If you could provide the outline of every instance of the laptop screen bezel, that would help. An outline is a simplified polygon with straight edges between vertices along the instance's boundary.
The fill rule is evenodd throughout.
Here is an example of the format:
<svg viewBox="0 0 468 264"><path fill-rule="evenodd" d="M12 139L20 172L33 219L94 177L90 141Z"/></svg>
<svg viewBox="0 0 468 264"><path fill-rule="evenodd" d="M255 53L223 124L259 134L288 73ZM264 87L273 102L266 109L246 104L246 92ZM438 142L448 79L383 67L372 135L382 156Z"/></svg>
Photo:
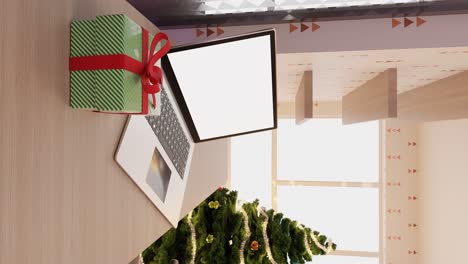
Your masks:
<svg viewBox="0 0 468 264"><path fill-rule="evenodd" d="M238 36L220 39L207 42L183 46L173 48L167 53L173 53L215 45L264 36L270 36L270 41L272 84L273 116L273 126L250 131L224 135L223 136L201 139L198 132L176 77L170 61L167 55L162 57L161 61L162 67L165 73L166 77L179 108L182 115L193 140L196 143L236 136L265 131L272 130L277 128L277 97L276 58L276 54L275 29L269 29Z"/></svg>

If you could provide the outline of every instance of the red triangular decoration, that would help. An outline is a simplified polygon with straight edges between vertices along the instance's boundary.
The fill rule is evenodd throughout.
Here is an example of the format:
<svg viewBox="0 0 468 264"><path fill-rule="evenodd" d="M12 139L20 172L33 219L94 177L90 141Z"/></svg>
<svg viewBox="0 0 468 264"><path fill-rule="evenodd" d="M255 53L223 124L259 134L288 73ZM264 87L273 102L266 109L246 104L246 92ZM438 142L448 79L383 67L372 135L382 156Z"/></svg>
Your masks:
<svg viewBox="0 0 468 264"><path fill-rule="evenodd" d="M298 29L298 27L293 24L289 24L289 32L291 33Z"/></svg>
<svg viewBox="0 0 468 264"><path fill-rule="evenodd" d="M417 17L416 22L417 27L418 27L424 24L425 22L426 24L426 20L423 19L419 17Z"/></svg>
<svg viewBox="0 0 468 264"><path fill-rule="evenodd" d="M202 30L198 29L196 29L196 36L199 37L205 34L204 33Z"/></svg>
<svg viewBox="0 0 468 264"><path fill-rule="evenodd" d="M312 23L311 29L312 27L312 32L314 32L318 30L319 28L320 30L320 25L316 24L317 23Z"/></svg>
<svg viewBox="0 0 468 264"><path fill-rule="evenodd" d="M207 28L207 33L206 31L207 37L208 37L215 33L215 31L210 29L211 28Z"/></svg>
<svg viewBox="0 0 468 264"><path fill-rule="evenodd" d="M394 28L400 25L402 23L400 21L394 18L392 18L392 28Z"/></svg>
<svg viewBox="0 0 468 264"><path fill-rule="evenodd" d="M224 30L222 28L218 27L217 28L217 36L219 36L223 34L224 32Z"/></svg>
<svg viewBox="0 0 468 264"><path fill-rule="evenodd" d="M310 27L306 25L307 24L301 23L300 27L301 25L301 32L307 31L306 30Z"/></svg>
<svg viewBox="0 0 468 264"><path fill-rule="evenodd" d="M404 20L404 26L405 28L409 26L415 22L405 17Z"/></svg>

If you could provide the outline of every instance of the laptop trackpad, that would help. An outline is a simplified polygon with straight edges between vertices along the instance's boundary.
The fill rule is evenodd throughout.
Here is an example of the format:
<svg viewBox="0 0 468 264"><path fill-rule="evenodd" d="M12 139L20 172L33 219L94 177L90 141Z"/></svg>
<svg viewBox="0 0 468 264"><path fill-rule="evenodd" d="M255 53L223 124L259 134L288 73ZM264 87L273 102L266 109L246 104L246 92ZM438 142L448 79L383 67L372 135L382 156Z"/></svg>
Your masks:
<svg viewBox="0 0 468 264"><path fill-rule="evenodd" d="M169 167L157 148L154 148L154 150L152 158L146 178L146 182L158 196L164 203L172 173Z"/></svg>

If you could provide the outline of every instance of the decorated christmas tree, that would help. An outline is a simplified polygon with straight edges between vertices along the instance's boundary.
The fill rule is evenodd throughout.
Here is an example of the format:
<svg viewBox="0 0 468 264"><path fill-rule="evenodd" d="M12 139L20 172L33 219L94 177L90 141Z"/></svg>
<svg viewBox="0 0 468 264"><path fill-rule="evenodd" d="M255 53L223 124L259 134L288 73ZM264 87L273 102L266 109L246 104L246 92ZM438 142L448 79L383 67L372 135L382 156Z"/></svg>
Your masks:
<svg viewBox="0 0 468 264"><path fill-rule="evenodd" d="M142 258L145 264L161 264L176 263L197 264L201 263L212 264L247 264L258 263L267 264L304 263L312 260L313 255L325 255L336 249L336 245L327 239L327 237L277 213L272 210L267 210L259 206L258 200L250 203L244 203L237 200L237 193L221 187L187 216L179 222L177 229L172 229L146 249L142 254Z"/></svg>

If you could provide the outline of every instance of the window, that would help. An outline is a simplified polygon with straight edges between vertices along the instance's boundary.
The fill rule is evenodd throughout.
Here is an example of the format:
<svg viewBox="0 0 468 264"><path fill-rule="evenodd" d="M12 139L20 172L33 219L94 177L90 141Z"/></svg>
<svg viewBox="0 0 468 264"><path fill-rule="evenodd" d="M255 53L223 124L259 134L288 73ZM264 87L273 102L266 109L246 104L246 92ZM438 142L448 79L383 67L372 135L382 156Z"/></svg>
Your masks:
<svg viewBox="0 0 468 264"><path fill-rule="evenodd" d="M321 119L311 120L298 126L293 119L280 120L277 132L278 180L287 180L326 181L378 182L379 170L379 145L378 122L359 123L351 125L343 126L340 119Z"/></svg>
<svg viewBox="0 0 468 264"><path fill-rule="evenodd" d="M334 187L302 186L279 185L277 197L278 203L278 211L282 212L289 218L294 219L307 226L322 232L331 238L338 244L340 250L355 251L378 252L379 248L379 204L378 189L374 188Z"/></svg>
<svg viewBox="0 0 468 264"><path fill-rule="evenodd" d="M314 258L313 263L328 264L379 264L379 259L375 257L364 257L344 256L334 255L330 255L328 256L318 256Z"/></svg>
<svg viewBox="0 0 468 264"><path fill-rule="evenodd" d="M272 177L272 153L271 149L272 145L272 131L258 133L243 135L245 136L233 137L231 140L231 176L230 189L241 191L238 194L238 199L249 202L259 198L261 205L268 208L272 207L271 197Z"/></svg>
<svg viewBox="0 0 468 264"><path fill-rule="evenodd" d="M313 264L379 264L380 246L380 161L381 157L380 140L380 124L376 121L343 126L340 119L312 119L298 126L293 119L280 119L277 131L254 134L232 139L232 175L231 188L239 190L240 199L252 200L258 197L264 206L273 208L291 218L313 229L319 230L331 238L338 244L338 250L329 257L314 257Z"/></svg>

